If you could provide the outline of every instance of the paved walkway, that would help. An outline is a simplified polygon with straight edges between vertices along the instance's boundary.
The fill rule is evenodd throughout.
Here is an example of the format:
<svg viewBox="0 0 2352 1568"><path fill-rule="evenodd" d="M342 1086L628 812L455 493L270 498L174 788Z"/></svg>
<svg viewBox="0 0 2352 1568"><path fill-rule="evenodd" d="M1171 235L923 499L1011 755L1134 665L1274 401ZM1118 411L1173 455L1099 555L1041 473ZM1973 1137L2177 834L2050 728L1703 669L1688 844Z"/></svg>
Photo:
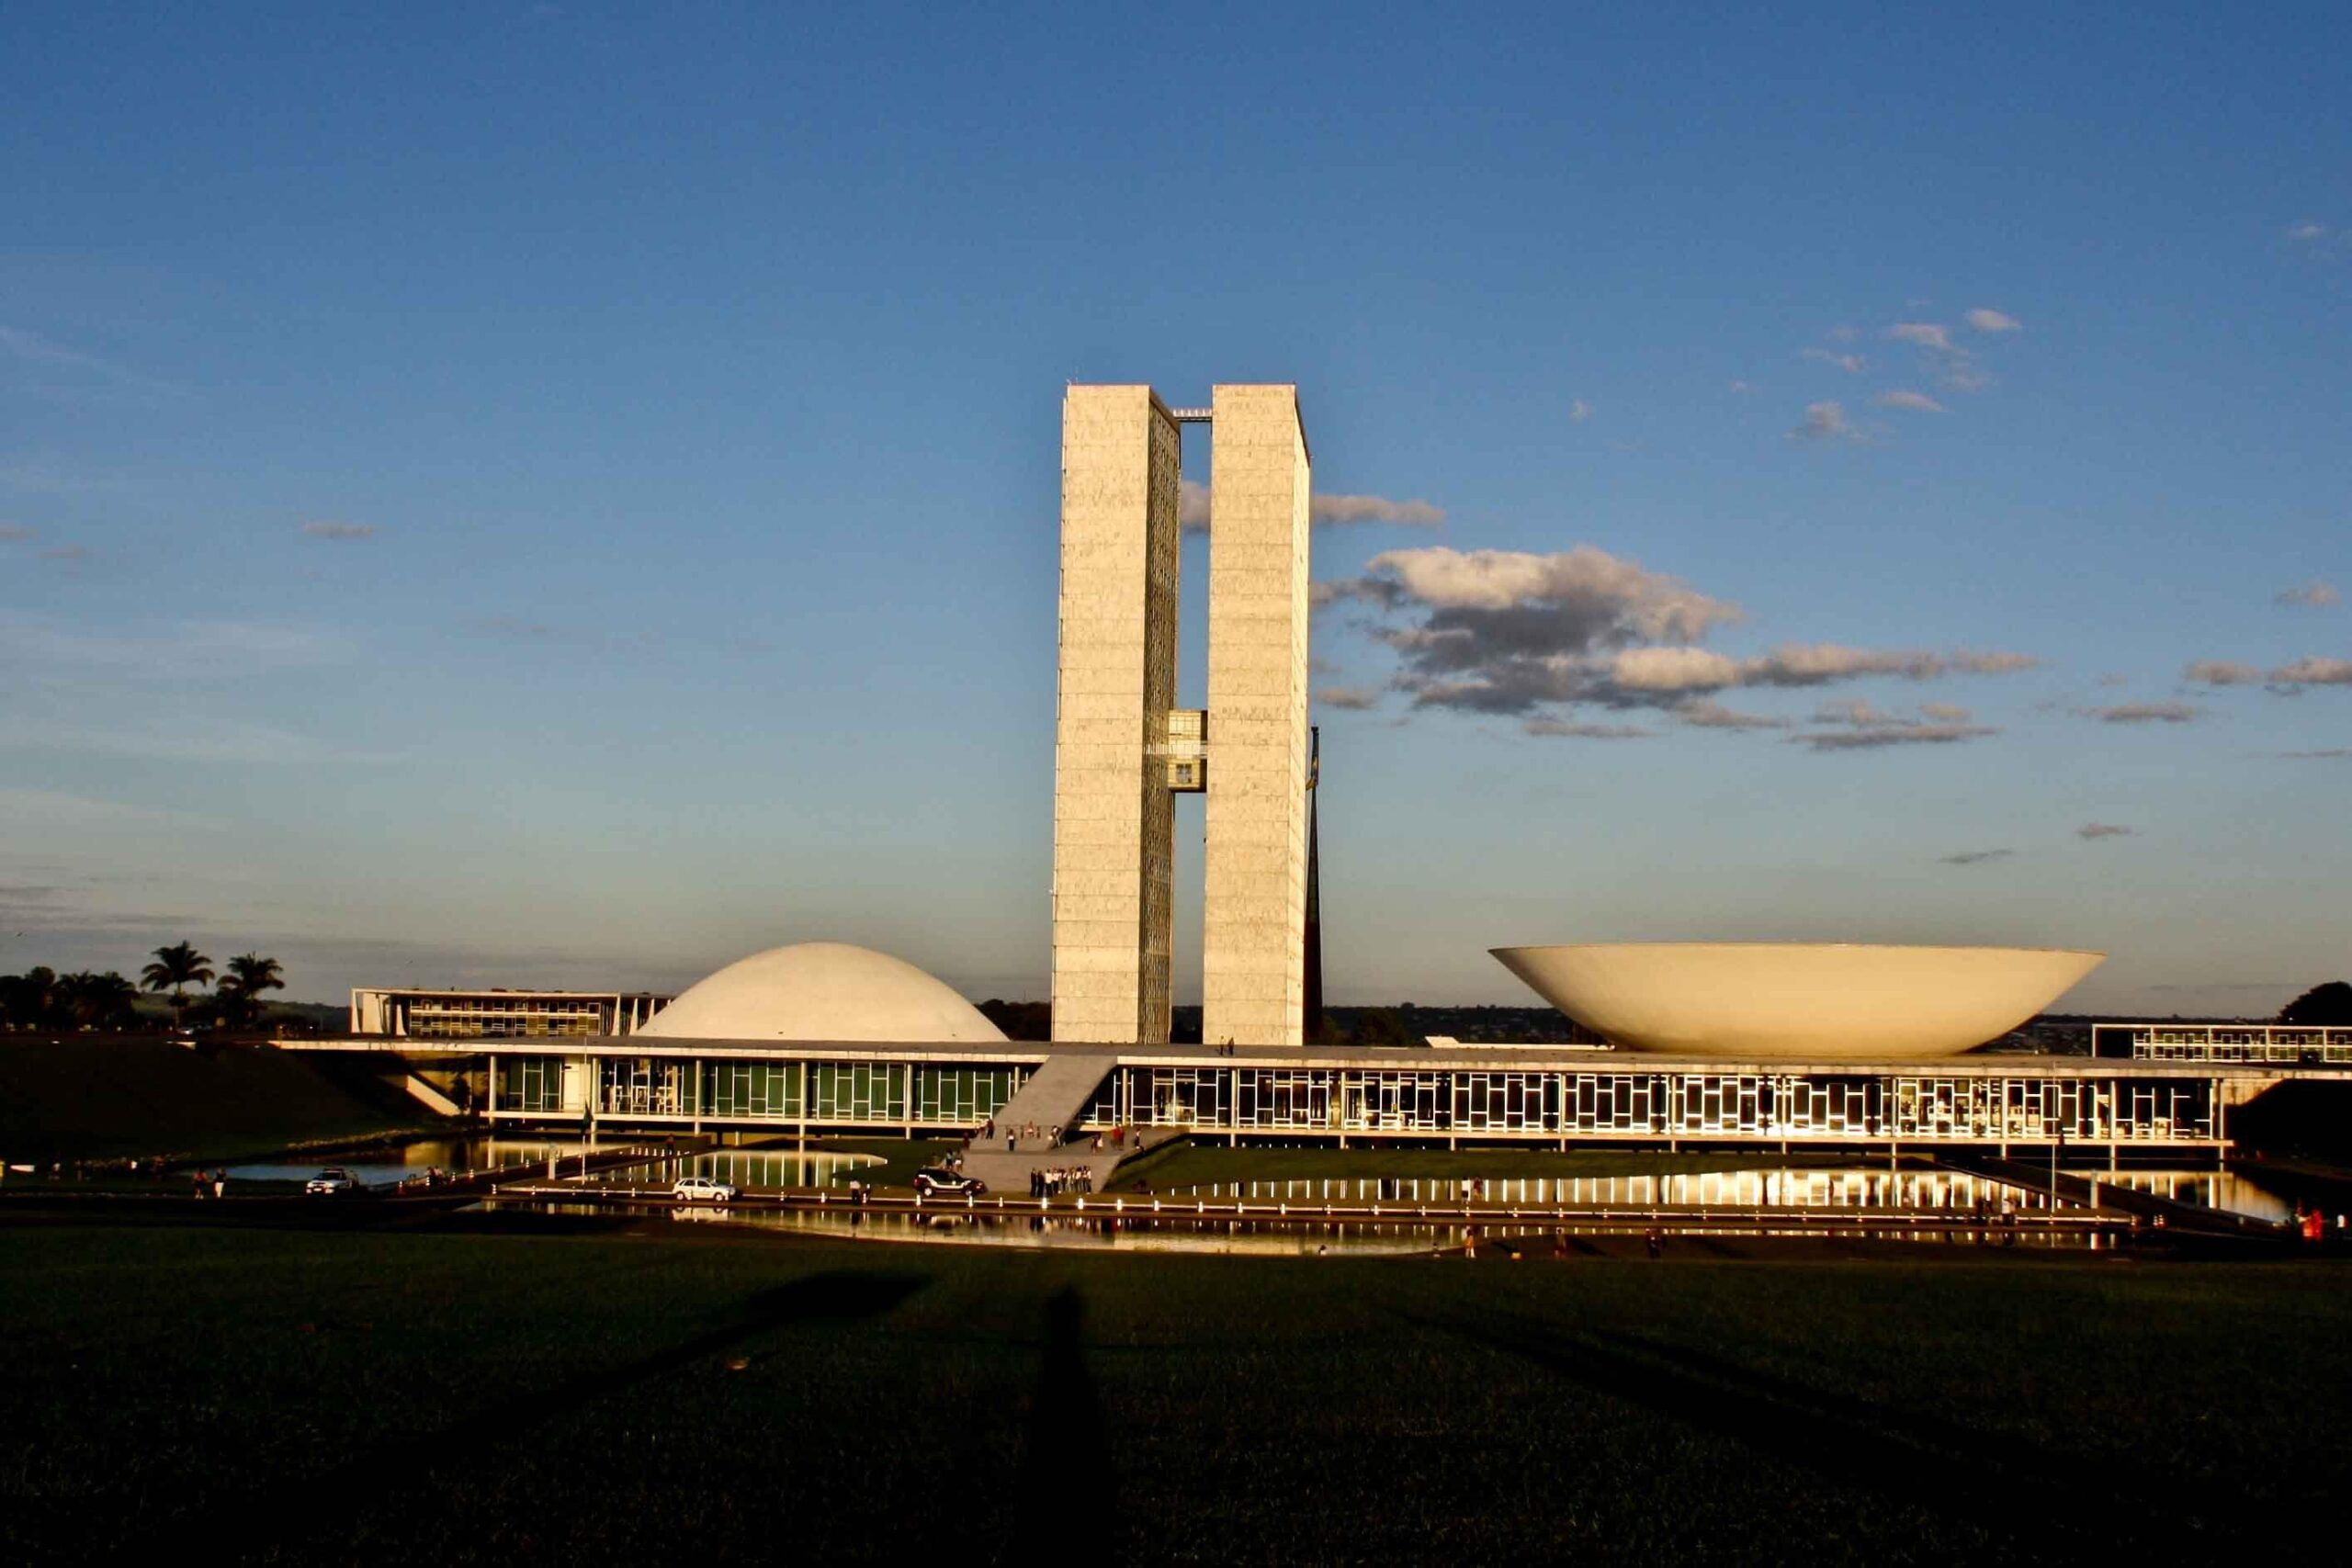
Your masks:
<svg viewBox="0 0 2352 1568"><path fill-rule="evenodd" d="M1030 1173L1037 1169L1089 1170L1096 1191L1106 1187L1117 1164L1142 1151L1140 1142L1133 1136L1125 1146L1114 1146L1106 1136L1102 1152L1094 1152L1091 1134L1056 1145L1042 1135L1033 1139L1020 1139L1017 1149L1008 1153L1004 1130L1009 1125L1000 1114L998 1137L991 1141L976 1138L965 1158L965 1172L986 1183L989 1194L1019 1198L1028 1195ZM1174 1134L1163 1133L1152 1142L1152 1147Z"/></svg>

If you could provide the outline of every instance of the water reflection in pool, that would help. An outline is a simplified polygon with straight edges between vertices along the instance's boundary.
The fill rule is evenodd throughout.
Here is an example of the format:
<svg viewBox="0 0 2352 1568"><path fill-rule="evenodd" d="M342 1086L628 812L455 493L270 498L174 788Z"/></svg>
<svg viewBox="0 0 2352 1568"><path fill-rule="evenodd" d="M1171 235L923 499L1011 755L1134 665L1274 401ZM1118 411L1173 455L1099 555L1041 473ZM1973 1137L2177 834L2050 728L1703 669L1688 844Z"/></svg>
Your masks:
<svg viewBox="0 0 2352 1568"><path fill-rule="evenodd" d="M685 1175L707 1176L744 1190L843 1186L854 1172L886 1163L879 1156L834 1151L729 1148L648 1163L591 1176L587 1184L636 1188L665 1184Z"/></svg>
<svg viewBox="0 0 2352 1568"><path fill-rule="evenodd" d="M1660 1206L1743 1209L1772 1208L1974 1212L1980 1201L1996 1211L2006 1198L2020 1208L2048 1208L2043 1196L1973 1173L1931 1169L1750 1169L1706 1172L1527 1179L1315 1179L1208 1184L1172 1190L1183 1196L1276 1201L1458 1206L1471 1201L1551 1208L1642 1209Z"/></svg>
<svg viewBox="0 0 2352 1568"><path fill-rule="evenodd" d="M539 1139L474 1137L455 1139L424 1139L396 1146L321 1156L300 1163L283 1159L232 1165L227 1168L232 1180L304 1181L328 1168L344 1168L365 1186L390 1185L436 1168L451 1174L545 1164L551 1156L577 1155L583 1146L581 1143Z"/></svg>
<svg viewBox="0 0 2352 1568"><path fill-rule="evenodd" d="M2122 1187L2179 1203L2223 1211L2270 1223L2282 1223L2291 1218L2292 1203L2237 1171L2120 1170L2092 1172L2101 1183Z"/></svg>
<svg viewBox="0 0 2352 1568"><path fill-rule="evenodd" d="M1599 1247L1622 1249L1639 1245L1635 1232L1552 1222L1465 1224L1460 1220L1289 1224L1038 1213L861 1212L841 1207L827 1211L632 1206L536 1201L499 1205L551 1213L610 1216L618 1211L658 1224L697 1225L819 1235L839 1240L1158 1253L1181 1252L1284 1257L1425 1255L1476 1245L1483 1251L1519 1249L1528 1255L1592 1253L1596 1248L1571 1238L1610 1236ZM1984 1232L1906 1231L1898 1225L1883 1231L1864 1229L1838 1232L1838 1240L1898 1239L1962 1245L1982 1239ZM2114 1244L2092 1233L2026 1229L2004 1245L2070 1250ZM1678 1248L1694 1237L1821 1236L1792 1225L1785 1229L1677 1227L1668 1246Z"/></svg>

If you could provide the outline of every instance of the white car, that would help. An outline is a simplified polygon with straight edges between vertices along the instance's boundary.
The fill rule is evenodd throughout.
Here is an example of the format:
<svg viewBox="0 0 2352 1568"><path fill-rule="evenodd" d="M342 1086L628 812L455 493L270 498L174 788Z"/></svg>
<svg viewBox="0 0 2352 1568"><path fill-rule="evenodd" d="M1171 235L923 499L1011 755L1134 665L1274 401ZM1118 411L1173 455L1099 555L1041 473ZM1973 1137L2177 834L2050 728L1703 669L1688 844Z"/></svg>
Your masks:
<svg viewBox="0 0 2352 1568"><path fill-rule="evenodd" d="M726 1203L741 1196L740 1190L734 1186L711 1178L700 1176L688 1176L680 1179L673 1187L671 1195L675 1200L684 1201L706 1201Z"/></svg>
<svg viewBox="0 0 2352 1568"><path fill-rule="evenodd" d="M359 1190L361 1185L350 1173L340 1168L327 1168L304 1183L305 1195L331 1196L351 1194Z"/></svg>

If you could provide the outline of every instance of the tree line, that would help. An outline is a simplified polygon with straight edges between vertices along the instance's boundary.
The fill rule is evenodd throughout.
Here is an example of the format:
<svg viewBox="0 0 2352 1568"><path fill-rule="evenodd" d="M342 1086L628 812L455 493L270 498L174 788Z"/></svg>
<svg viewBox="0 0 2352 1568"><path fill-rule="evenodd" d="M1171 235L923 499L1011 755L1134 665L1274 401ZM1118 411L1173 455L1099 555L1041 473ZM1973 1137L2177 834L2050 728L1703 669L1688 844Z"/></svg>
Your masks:
<svg viewBox="0 0 2352 1568"><path fill-rule="evenodd" d="M146 1024L137 1006L141 994L167 994L173 1028L202 1023L224 1029L250 1028L259 1023L267 1010L266 992L285 988L279 961L251 952L229 959L221 971L190 942L181 942L154 950L136 984L117 971L58 974L44 965L0 977L0 1028L17 1030L130 1031Z"/></svg>

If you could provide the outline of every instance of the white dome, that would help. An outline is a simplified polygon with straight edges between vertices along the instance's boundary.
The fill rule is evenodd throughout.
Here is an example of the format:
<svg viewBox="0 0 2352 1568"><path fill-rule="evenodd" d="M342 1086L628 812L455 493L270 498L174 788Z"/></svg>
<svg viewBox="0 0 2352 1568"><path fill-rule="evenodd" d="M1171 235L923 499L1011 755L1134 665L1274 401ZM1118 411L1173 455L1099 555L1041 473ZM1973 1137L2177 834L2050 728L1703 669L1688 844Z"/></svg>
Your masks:
<svg viewBox="0 0 2352 1568"><path fill-rule="evenodd" d="M849 944L818 942L781 946L740 959L691 987L637 1032L651 1037L752 1041L922 1042L1002 1042L1006 1037L961 995L923 970L888 954Z"/></svg>
<svg viewBox="0 0 2352 1568"><path fill-rule="evenodd" d="M2103 961L2102 953L2074 950L1818 943L1634 943L1498 948L1492 954L1566 1015L1623 1047L1681 1055L1813 1061L1900 1059L1955 1055L1992 1040L2034 1016Z"/></svg>

